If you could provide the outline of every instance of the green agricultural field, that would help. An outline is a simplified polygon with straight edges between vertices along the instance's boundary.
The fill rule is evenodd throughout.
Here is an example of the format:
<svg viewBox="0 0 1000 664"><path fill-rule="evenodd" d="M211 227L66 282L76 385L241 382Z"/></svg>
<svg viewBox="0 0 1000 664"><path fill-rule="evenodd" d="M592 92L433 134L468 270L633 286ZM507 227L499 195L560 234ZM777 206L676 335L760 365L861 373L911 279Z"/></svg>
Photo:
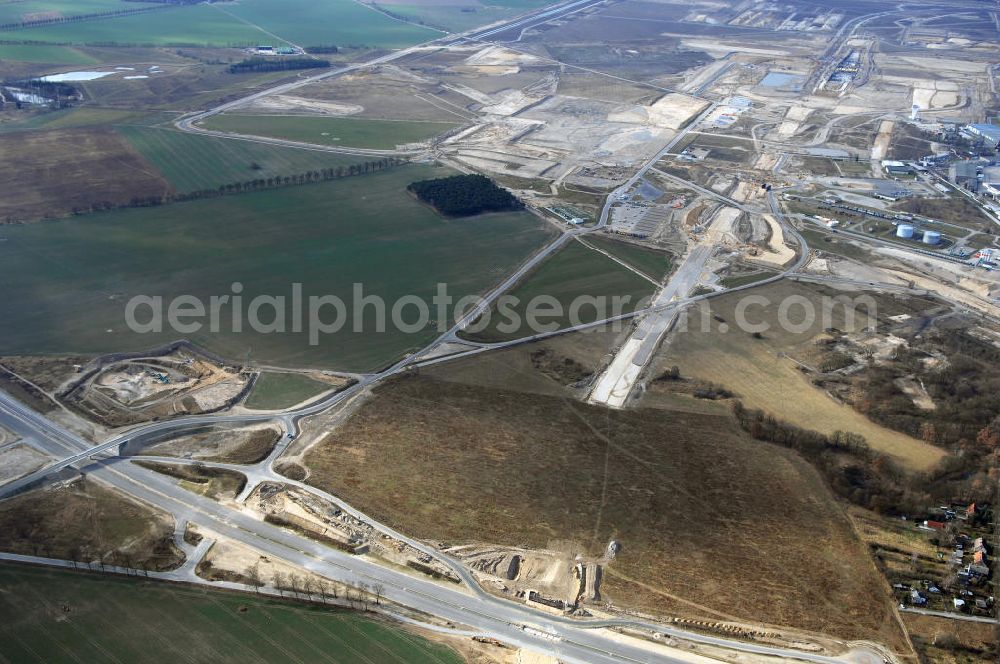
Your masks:
<svg viewBox="0 0 1000 664"><path fill-rule="evenodd" d="M8 60L33 63L50 64L84 65L98 63L99 60L77 49L63 46L12 44L0 44L0 60Z"/></svg>
<svg viewBox="0 0 1000 664"><path fill-rule="evenodd" d="M181 45L211 47L239 46L263 43L275 43L275 38L265 32L207 4L181 6L136 15L83 21L0 32L0 40L65 44L134 45Z"/></svg>
<svg viewBox="0 0 1000 664"><path fill-rule="evenodd" d="M571 242L537 268L507 294L517 298L517 303L509 309L522 324L512 331L502 329L501 325L508 324L511 316L505 314L502 307L492 310L489 322L482 331L471 331L462 335L471 340L493 342L519 338L545 330L530 328L525 319L528 302L537 297L544 296L555 298L561 306L563 315L556 317L538 317L540 324L553 323L559 328L568 327L572 322L569 309L575 298L587 296L607 298L607 311L603 318L614 314L611 298L624 295L629 298L619 309L618 313L633 311L643 299L652 295L656 288L650 282L602 254L576 242ZM577 314L578 322L590 322L597 319L594 306L581 306Z"/></svg>
<svg viewBox="0 0 1000 664"><path fill-rule="evenodd" d="M435 39L442 35L439 31L392 18L374 9L350 0L326 0L322 3L311 0L243 0L219 9L301 46L334 44L344 46L349 45L382 48L400 48Z"/></svg>
<svg viewBox="0 0 1000 664"><path fill-rule="evenodd" d="M343 610L297 604L248 595L113 576L24 566L0 563L0 629L4 661L29 664L129 662L139 664L177 661L204 661L245 664L284 661L365 664L388 661L413 664L458 664L463 660L455 651L388 623Z"/></svg>
<svg viewBox="0 0 1000 664"><path fill-rule="evenodd" d="M445 168L411 165L376 174L328 182L169 205L93 214L65 221L6 227L0 234L0 287L6 293L0 305L0 347L10 354L40 354L79 350L93 353L146 348L186 336L227 357L242 360L251 349L254 360L264 364L368 371L387 365L405 353L422 347L438 335L437 315L422 328L411 332L392 325L377 332L375 306L366 307L361 332L353 332L353 284L358 283L364 295L380 295L390 306L402 296L412 294L430 302L441 282L455 298L486 291L553 236L551 231L526 211L446 220L408 195L404 188L413 181L453 174ZM238 332L230 322L234 304L223 306L218 334L205 329L183 335L165 325L161 333L134 334L124 324L126 303L136 295L163 296L165 305L175 296L189 293L209 305L209 297L231 295L234 281L243 284L241 310L245 321L251 299L259 294L287 297L287 333ZM317 346L309 344L308 324L298 333L292 333L292 284L303 283L303 295L334 295L345 301L345 326L335 333L319 335ZM338 315L332 306L323 311L324 320L331 323ZM417 316L411 307L403 320L412 325ZM271 321L269 306L260 313L261 321Z"/></svg>
<svg viewBox="0 0 1000 664"><path fill-rule="evenodd" d="M552 3L547 0L502 0L498 2L491 1L483 3L473 0L465 4L453 2L437 4L432 0L428 2L381 4L382 7L393 14L422 24L455 32L461 32L515 16Z"/></svg>
<svg viewBox="0 0 1000 664"><path fill-rule="evenodd" d="M4 24L44 18L47 15L57 15L66 17L154 6L150 3L134 2L126 2L119 0L15 0L0 3L0 24Z"/></svg>
<svg viewBox="0 0 1000 664"><path fill-rule="evenodd" d="M621 260L654 279L660 280L671 270L673 257L666 252L604 237L592 235L587 238L588 242Z"/></svg>
<svg viewBox="0 0 1000 664"><path fill-rule="evenodd" d="M511 9L515 9L522 13L551 4L550 0L490 0L487 5Z"/></svg>
<svg viewBox="0 0 1000 664"><path fill-rule="evenodd" d="M452 32L461 32L512 17L527 10L505 8L497 6L486 6L477 3L466 5L402 4L382 5L385 9L408 20Z"/></svg>
<svg viewBox="0 0 1000 664"><path fill-rule="evenodd" d="M252 391L244 403L246 407L255 409L270 410L287 408L328 390L333 386L312 379L302 374L291 373L262 372L255 384Z"/></svg>
<svg viewBox="0 0 1000 664"><path fill-rule="evenodd" d="M25 120L6 123L0 127L0 132L51 129L66 129L88 127L102 125L112 125L122 122L129 122L140 121L149 114L145 112L84 106L75 108L68 108L34 115Z"/></svg>
<svg viewBox="0 0 1000 664"><path fill-rule="evenodd" d="M276 116L224 114L211 117L202 123L204 128L241 134L272 137L309 143L373 149L393 149L398 145L426 140L444 132L457 124L446 122L373 120L369 119L292 116Z"/></svg>
<svg viewBox="0 0 1000 664"><path fill-rule="evenodd" d="M167 128L126 126L119 129L133 147L158 170L178 191L187 192L215 188L222 185L262 178L270 178L359 163L366 158L317 151L313 151L185 133Z"/></svg>

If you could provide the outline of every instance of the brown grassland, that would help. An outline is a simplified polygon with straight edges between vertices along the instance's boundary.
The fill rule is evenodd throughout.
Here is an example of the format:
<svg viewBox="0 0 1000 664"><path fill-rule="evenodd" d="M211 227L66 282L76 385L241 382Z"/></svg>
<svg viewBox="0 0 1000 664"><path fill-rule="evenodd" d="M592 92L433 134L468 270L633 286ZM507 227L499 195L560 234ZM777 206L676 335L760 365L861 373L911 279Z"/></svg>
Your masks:
<svg viewBox="0 0 1000 664"><path fill-rule="evenodd" d="M84 479L67 486L36 489L3 501L0 505L0 550L21 554L36 555L87 562L101 560L107 563L159 570L175 568L183 562L184 554L173 545L174 523L169 516L126 498L117 492L103 487L92 481Z"/></svg>
<svg viewBox="0 0 1000 664"><path fill-rule="evenodd" d="M71 214L75 208L88 211L93 204L125 205L134 198L163 195L171 191L170 185L129 146L127 142L112 130L94 128L32 132L16 132L0 135L0 153L9 157L0 161L0 181L5 183L5 195L0 201L0 223L12 221L28 221Z"/></svg>
<svg viewBox="0 0 1000 664"><path fill-rule="evenodd" d="M137 455L172 456L193 458L205 461L239 464L255 464L267 457L282 434L273 428L239 428L230 430L212 429L181 437L169 439L132 452Z"/></svg>
<svg viewBox="0 0 1000 664"><path fill-rule="evenodd" d="M540 548L571 548L580 553L599 556L612 538L624 547L605 574L602 594L617 605L660 614L743 620L828 633L847 638L871 638L901 649L903 642L885 586L841 509L812 468L793 452L746 438L729 415L645 409L615 412L573 400L549 355L537 370L536 347L524 346L400 378L375 390L374 398L306 454L310 483L332 492L374 516L416 537L453 543L473 541ZM596 335L587 342L597 358L611 335ZM571 359L568 379L575 379L586 358ZM503 374L514 389L487 385Z"/></svg>
<svg viewBox="0 0 1000 664"><path fill-rule="evenodd" d="M43 390L51 392L56 390L65 382L76 375L75 366L84 364L92 358L84 356L6 356L0 358L0 365L23 379L30 381Z"/></svg>
<svg viewBox="0 0 1000 664"><path fill-rule="evenodd" d="M903 620L922 661L938 664L993 664L998 660L998 627L987 623L962 621L910 613L904 613Z"/></svg>
<svg viewBox="0 0 1000 664"><path fill-rule="evenodd" d="M143 467L180 480L179 485L186 489L217 500L230 500L235 498L245 486L247 480L243 474L231 470L198 465L176 464L138 460L136 464Z"/></svg>
<svg viewBox="0 0 1000 664"><path fill-rule="evenodd" d="M943 456L943 451L924 442L877 425L850 407L837 401L813 384L794 359L804 363L814 360L817 336L823 332L822 320L801 334L783 331L777 322L778 305L785 296L800 296L818 304L823 295L844 294L819 287L783 281L762 288L718 297L710 301L710 332L701 332L701 313L691 316L687 332L677 330L657 358L652 372L654 376L673 366L678 366L683 377L723 385L748 407L767 411L794 425L828 434L840 429L863 435L872 449L889 455L910 470L927 470ZM750 293L766 295L772 302L773 306L754 306L747 309L746 317L751 323L768 322L771 327L759 339L737 328L735 310L741 298ZM916 314L929 303L923 300L880 297L877 302L879 318L905 313ZM838 307L831 318L833 327L844 329L843 307ZM863 308L856 321L860 326L865 320ZM791 321L798 322L800 314L790 313ZM731 329L724 333L719 330L721 322ZM654 384L650 390L666 389Z"/></svg>

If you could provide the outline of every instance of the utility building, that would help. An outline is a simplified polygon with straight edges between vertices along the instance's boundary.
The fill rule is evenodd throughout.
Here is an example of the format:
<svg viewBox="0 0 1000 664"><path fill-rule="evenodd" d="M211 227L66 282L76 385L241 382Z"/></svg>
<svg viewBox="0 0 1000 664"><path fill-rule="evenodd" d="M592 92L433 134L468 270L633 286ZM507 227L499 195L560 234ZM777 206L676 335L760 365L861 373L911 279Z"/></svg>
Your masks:
<svg viewBox="0 0 1000 664"><path fill-rule="evenodd" d="M975 141L981 140L986 145L992 148L996 148L1000 143L1000 126L989 124L972 124L965 127L961 132L967 137Z"/></svg>

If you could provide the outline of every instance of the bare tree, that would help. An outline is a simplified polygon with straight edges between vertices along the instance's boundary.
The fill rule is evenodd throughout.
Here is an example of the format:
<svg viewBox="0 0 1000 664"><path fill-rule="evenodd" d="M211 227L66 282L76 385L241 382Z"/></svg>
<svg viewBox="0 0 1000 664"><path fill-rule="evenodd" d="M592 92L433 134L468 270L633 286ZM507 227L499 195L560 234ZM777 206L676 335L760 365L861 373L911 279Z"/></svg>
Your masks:
<svg viewBox="0 0 1000 664"><path fill-rule="evenodd" d="M77 568L79 559L80 560L82 551L81 550L81 546L78 544L73 544L69 550L69 559L73 562L74 568Z"/></svg>
<svg viewBox="0 0 1000 664"><path fill-rule="evenodd" d="M252 588L259 594L259 590L264 584L261 578L259 563L255 562L254 564L246 568L245 573L247 580L247 585Z"/></svg>
<svg viewBox="0 0 1000 664"><path fill-rule="evenodd" d="M372 586L372 590L374 594L376 605L381 604L381 600L384 595L384 585L380 582L375 582Z"/></svg>
<svg viewBox="0 0 1000 664"><path fill-rule="evenodd" d="M301 586L300 582L301 580L299 576L295 574L289 574L289 583L296 597L298 597L300 592Z"/></svg>
<svg viewBox="0 0 1000 664"><path fill-rule="evenodd" d="M274 582L275 588L279 591L279 595L283 597L284 576L281 572L276 570L273 575Z"/></svg>
<svg viewBox="0 0 1000 664"><path fill-rule="evenodd" d="M315 588L315 584L313 579L310 575L306 575L303 579L303 588L308 598L311 602Z"/></svg>
<svg viewBox="0 0 1000 664"><path fill-rule="evenodd" d="M359 590L359 599L362 604L364 610L367 611L368 609L368 584L364 582L359 582L358 586Z"/></svg>
<svg viewBox="0 0 1000 664"><path fill-rule="evenodd" d="M326 603L327 595L327 582L321 578L317 580L317 585L319 594L323 603Z"/></svg>

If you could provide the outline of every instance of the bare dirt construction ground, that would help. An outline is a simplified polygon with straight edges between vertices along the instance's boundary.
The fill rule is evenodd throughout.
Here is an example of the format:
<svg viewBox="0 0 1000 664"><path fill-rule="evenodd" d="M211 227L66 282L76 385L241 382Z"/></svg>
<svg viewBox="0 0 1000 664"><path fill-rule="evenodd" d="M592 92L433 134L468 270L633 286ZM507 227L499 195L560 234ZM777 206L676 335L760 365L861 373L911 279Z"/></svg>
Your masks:
<svg viewBox="0 0 1000 664"><path fill-rule="evenodd" d="M68 485L37 489L0 502L0 548L8 552L76 560L82 562L99 561L154 570L172 569L183 563L184 555L173 543L174 523L168 515L154 510L83 478Z"/></svg>
<svg viewBox="0 0 1000 664"><path fill-rule="evenodd" d="M273 427L262 425L229 430L210 430L151 444L140 449L126 449L125 454L164 456L170 456L228 463L251 464L259 462L269 454L282 433Z"/></svg>
<svg viewBox="0 0 1000 664"><path fill-rule="evenodd" d="M6 182L5 195L0 202L0 222L27 221L70 215L75 209L89 211L94 204L126 204L134 198L163 195L171 191L170 185L130 147L126 141L111 130L95 129L77 129L39 132L12 133L0 136L0 154L17 155L16 159L0 160L0 181Z"/></svg>
<svg viewBox="0 0 1000 664"><path fill-rule="evenodd" d="M226 538L208 532L207 536L215 541L199 564L197 570L198 575L209 580L219 580L245 583L250 580L251 568L255 566L260 581L269 586L285 589L292 589L291 578L295 576L295 587L301 591L304 587L304 580L308 577L310 586L318 594L320 580L324 583L328 595L344 595L344 587L320 576L303 572L301 569L270 558L253 549Z"/></svg>
<svg viewBox="0 0 1000 664"><path fill-rule="evenodd" d="M0 446L12 444L20 439L20 437L7 429L3 427L0 427Z"/></svg>
<svg viewBox="0 0 1000 664"><path fill-rule="evenodd" d="M796 360L812 358L817 338L826 326L821 315L823 293L833 296L843 293L783 280L779 283L712 299L708 318L709 332L700 331L703 318L699 312L691 317L688 332L676 331L658 357L651 374L657 376L670 366L678 366L682 376L724 386L748 407L763 409L795 425L829 434L841 429L863 435L872 449L890 455L908 468L922 470L930 467L944 455L939 449L903 434L881 427L813 385ZM810 328L799 333L783 330L778 321L778 311L783 298L802 297L815 304L816 320ZM749 293L770 299L770 306L753 305L746 309L746 320L752 324L767 323L771 326L759 339L737 327L736 307ZM911 312L911 307L920 308L922 301L895 300L890 296L877 299L879 317ZM842 329L845 325L844 306L832 310L830 325ZM788 310L789 322L802 323L802 308L797 306ZM863 327L867 322L863 307L854 323Z"/></svg>
<svg viewBox="0 0 1000 664"><path fill-rule="evenodd" d="M250 375L199 356L193 356L184 351L176 351L166 355L111 363L92 375L84 375L66 393L66 402L88 417L104 425L115 427L180 415L210 412L230 406L242 397L249 385Z"/></svg>
<svg viewBox="0 0 1000 664"><path fill-rule="evenodd" d="M589 406L557 393L519 392L433 378L425 374L405 377L377 389L372 400L305 455L312 482L410 535L451 544L482 542L537 549L573 547L584 556L601 556L612 538L623 547L606 569L601 595L613 604L657 613L719 619L730 617L823 632L846 638L871 638L900 648L901 638L880 579L849 523L814 471L800 458L782 449L746 439L728 416L648 410L614 411Z"/></svg>
<svg viewBox="0 0 1000 664"><path fill-rule="evenodd" d="M47 464L51 460L49 456L24 443L4 444L6 433L0 428L0 469L0 485L4 484L35 471Z"/></svg>

